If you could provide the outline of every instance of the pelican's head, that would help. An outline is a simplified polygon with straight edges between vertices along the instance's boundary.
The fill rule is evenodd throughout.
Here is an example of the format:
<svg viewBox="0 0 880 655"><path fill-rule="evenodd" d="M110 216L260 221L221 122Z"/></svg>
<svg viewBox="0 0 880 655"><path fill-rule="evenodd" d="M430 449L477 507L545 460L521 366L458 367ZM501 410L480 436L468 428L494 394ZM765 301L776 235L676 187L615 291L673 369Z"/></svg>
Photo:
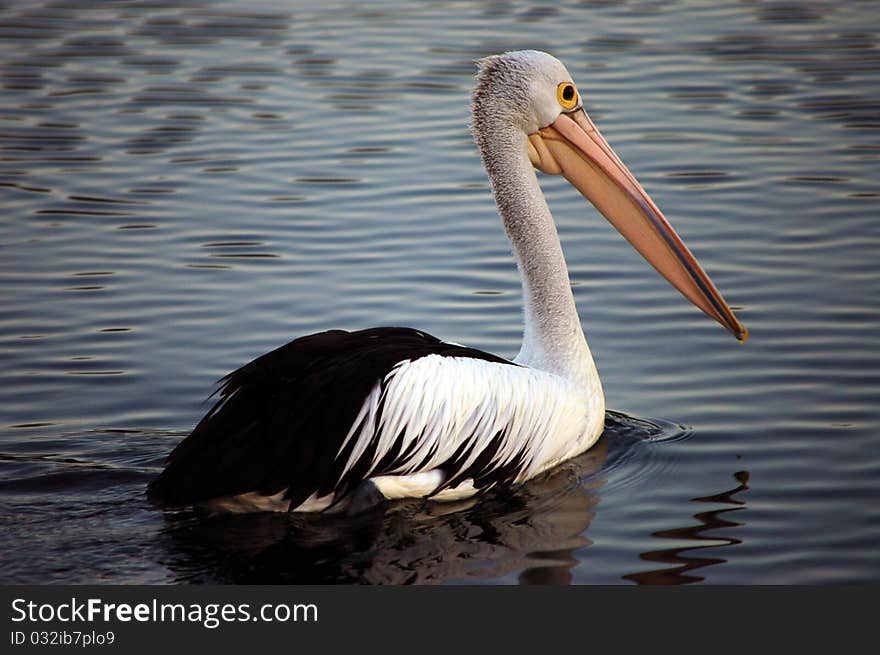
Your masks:
<svg viewBox="0 0 880 655"><path fill-rule="evenodd" d="M473 97L473 123L475 138L483 153L493 160L500 149L519 148L534 167L548 174L561 174L587 198L653 267L693 303L744 342L748 334L695 258L645 191L605 140L584 110L581 96L571 76L561 62L549 54L536 51L519 51L486 58L478 62L479 70ZM505 139L500 135L518 134L521 138Z"/></svg>

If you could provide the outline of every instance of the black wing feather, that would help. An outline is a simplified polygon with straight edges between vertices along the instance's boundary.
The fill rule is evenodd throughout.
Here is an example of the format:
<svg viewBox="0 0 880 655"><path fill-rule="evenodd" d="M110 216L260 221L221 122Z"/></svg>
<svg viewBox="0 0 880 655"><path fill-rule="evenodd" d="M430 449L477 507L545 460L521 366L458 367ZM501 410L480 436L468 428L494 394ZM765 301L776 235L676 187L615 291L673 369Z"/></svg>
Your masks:
<svg viewBox="0 0 880 655"><path fill-rule="evenodd" d="M431 354L474 358L509 364L507 360L485 352L447 343L415 329L390 327L349 332L336 329L299 338L250 362L222 379L217 402L193 430L170 454L164 472L148 486L149 500L163 506L185 505L252 491L271 496L285 489L294 508L314 493L343 492L356 486L366 471L366 464L338 480L343 464L337 457L343 442L369 392L401 361L417 359Z"/></svg>

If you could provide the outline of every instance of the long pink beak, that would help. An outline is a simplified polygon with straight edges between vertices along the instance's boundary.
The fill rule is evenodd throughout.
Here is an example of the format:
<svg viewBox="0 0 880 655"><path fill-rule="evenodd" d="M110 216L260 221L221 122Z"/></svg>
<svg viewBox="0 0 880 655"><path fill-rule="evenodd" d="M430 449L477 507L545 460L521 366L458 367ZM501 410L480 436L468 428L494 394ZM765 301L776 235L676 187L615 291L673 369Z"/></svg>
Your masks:
<svg viewBox="0 0 880 655"><path fill-rule="evenodd" d="M579 110L568 114L563 113L550 125L529 135L529 155L534 167L548 173L560 173L588 199L651 265L695 305L726 328L740 341L746 341L749 332L739 321L700 265L656 205L608 144L584 111Z"/></svg>

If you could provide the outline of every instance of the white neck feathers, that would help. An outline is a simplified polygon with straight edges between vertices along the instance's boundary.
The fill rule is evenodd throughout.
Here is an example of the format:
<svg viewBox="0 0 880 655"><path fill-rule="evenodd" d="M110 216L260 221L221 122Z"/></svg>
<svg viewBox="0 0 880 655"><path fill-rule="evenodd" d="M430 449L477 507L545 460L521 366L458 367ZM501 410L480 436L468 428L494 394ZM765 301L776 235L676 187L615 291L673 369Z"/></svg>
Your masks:
<svg viewBox="0 0 880 655"><path fill-rule="evenodd" d="M600 389L597 372L583 333L574 300L562 249L553 219L527 155L527 138L523 131L503 121L482 121L474 126L475 134L506 231L511 242L522 279L525 316L525 329L522 347L516 361L563 377L581 386Z"/></svg>

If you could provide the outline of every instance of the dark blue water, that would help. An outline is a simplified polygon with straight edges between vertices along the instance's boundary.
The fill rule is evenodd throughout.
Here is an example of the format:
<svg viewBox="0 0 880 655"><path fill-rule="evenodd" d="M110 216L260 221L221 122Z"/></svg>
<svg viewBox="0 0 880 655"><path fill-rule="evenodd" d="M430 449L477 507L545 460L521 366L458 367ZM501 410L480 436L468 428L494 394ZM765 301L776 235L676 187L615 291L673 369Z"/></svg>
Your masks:
<svg viewBox="0 0 880 655"><path fill-rule="evenodd" d="M0 15L0 582L152 582L826 583L880 581L880 54L875 2L706 2L435 3L314 3L5 2ZM568 64L594 120L702 261L752 333L744 347L682 299L562 179L541 178L562 235L583 324L613 409L604 439L586 455L527 485L453 507L408 502L352 519L263 515L206 520L191 513L163 514L148 506L142 493L167 454L204 413L214 382L227 371L296 336L323 329L402 324L512 358L521 336L519 281L467 126L474 59L522 47L549 50Z"/></svg>

